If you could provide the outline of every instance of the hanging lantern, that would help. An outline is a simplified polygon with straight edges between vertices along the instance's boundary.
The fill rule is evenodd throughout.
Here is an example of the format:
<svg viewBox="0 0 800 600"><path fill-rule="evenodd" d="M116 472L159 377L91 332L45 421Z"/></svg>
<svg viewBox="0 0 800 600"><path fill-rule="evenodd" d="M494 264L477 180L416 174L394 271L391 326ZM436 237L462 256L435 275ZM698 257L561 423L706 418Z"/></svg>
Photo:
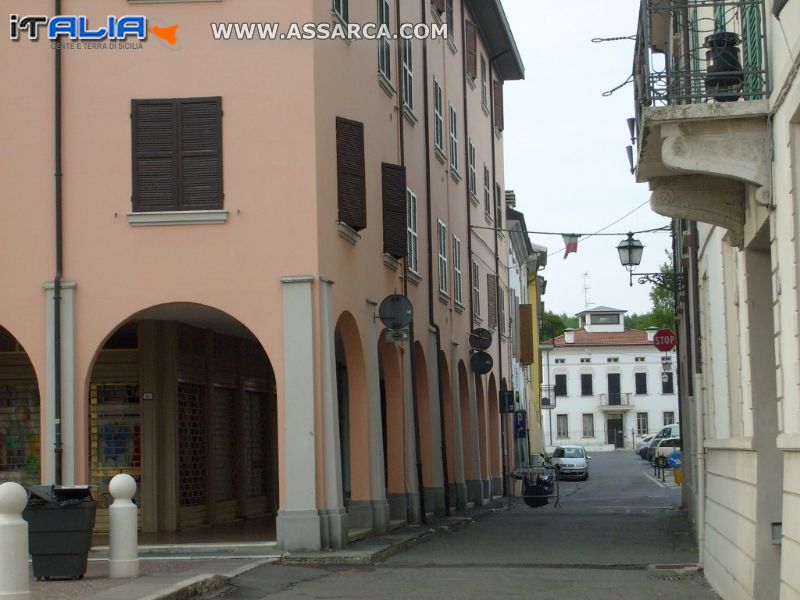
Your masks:
<svg viewBox="0 0 800 600"><path fill-rule="evenodd" d="M732 32L721 31L705 37L704 47L708 48L706 55L707 66L706 89L709 96L717 101L724 102L736 101L740 98L744 77L739 48L740 38L736 33Z"/></svg>

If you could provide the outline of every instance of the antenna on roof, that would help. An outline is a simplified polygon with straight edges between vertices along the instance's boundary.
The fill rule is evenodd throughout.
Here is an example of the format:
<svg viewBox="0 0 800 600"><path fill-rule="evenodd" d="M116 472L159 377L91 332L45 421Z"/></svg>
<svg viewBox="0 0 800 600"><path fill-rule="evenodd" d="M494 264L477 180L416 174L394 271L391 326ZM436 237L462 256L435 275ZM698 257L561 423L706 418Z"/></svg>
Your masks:
<svg viewBox="0 0 800 600"><path fill-rule="evenodd" d="M590 303L589 297L590 287L588 283L590 275L588 272L583 273L584 285L584 298L585 308L587 311L590 307L591 301Z"/></svg>

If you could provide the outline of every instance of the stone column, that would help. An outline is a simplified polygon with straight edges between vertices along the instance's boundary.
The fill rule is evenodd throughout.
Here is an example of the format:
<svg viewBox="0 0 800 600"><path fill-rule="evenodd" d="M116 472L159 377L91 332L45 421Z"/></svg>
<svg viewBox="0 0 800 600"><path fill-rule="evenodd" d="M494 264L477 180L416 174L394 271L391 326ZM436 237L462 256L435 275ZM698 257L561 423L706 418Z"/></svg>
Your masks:
<svg viewBox="0 0 800 600"><path fill-rule="evenodd" d="M472 439L472 456L465 456L465 461L472 461L473 467L472 471L475 478L466 482L468 498L474 505L479 506L484 504L484 499L483 482L481 472L481 464L478 415L477 404L477 394L474 375L471 371L468 371L467 382L468 380L469 400L471 415L471 427L468 433Z"/></svg>
<svg viewBox="0 0 800 600"><path fill-rule="evenodd" d="M416 440L415 435L414 408L414 400L410 342L406 341L402 347L402 367L405 426L405 461L407 493L407 518L409 523L417 524L421 523L421 516L419 486L417 471Z"/></svg>
<svg viewBox="0 0 800 600"><path fill-rule="evenodd" d="M284 354L284 375L283 422L279 428L283 450L281 469L284 504L279 511L276 522L278 544L284 551L317 551L321 549L321 527L316 495L315 388L314 377L313 276L282 277L283 295Z"/></svg>
<svg viewBox="0 0 800 600"><path fill-rule="evenodd" d="M332 281L320 278L320 356L322 376L322 432L324 487L324 507L320 510L322 526L322 545L336 549L346 547L348 540L348 516L344 507L341 460L335 354L335 324L333 317Z"/></svg>
<svg viewBox="0 0 800 600"><path fill-rule="evenodd" d="M368 400L370 487L373 529L374 533L384 533L389 530L389 504L386 497L385 472L380 386L378 336L378 324L376 318L378 307L376 302L366 300L366 314L369 325L367 330L365 355L367 380Z"/></svg>
<svg viewBox="0 0 800 600"><path fill-rule="evenodd" d="M441 515L445 513L443 468L442 459L441 400L439 393L439 374L438 363L439 357L437 351L435 333L429 328L426 356L429 358L427 367L429 408L430 414L426 417L430 419L431 441L432 481L425 481L425 499L426 511ZM426 418L425 414L420 416Z"/></svg>
<svg viewBox="0 0 800 600"><path fill-rule="evenodd" d="M452 397L451 408L453 412L453 434L455 438L453 442L455 473L451 474L451 479L455 482L456 500L456 508L460 511L465 510L468 499L465 478L465 460L462 433L463 424L461 420L461 393L458 366L458 343L451 344L449 363L450 367Z"/></svg>

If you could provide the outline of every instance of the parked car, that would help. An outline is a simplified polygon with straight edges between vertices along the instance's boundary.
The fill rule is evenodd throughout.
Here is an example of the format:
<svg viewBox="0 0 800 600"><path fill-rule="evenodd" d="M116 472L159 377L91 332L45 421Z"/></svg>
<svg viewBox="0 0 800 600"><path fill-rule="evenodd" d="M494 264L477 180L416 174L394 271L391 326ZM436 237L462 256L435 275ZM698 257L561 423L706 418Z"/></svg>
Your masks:
<svg viewBox="0 0 800 600"><path fill-rule="evenodd" d="M589 476L589 462L591 458L582 446L560 446L555 448L551 460L552 464L556 467L559 479L570 478L577 478L583 480L587 480Z"/></svg>
<svg viewBox="0 0 800 600"><path fill-rule="evenodd" d="M642 447L646 446L652 439L656 434L647 434L642 437L640 441L636 443L635 448L635 453L639 454Z"/></svg>
<svg viewBox="0 0 800 600"><path fill-rule="evenodd" d="M667 457L675 451L681 449L681 442L680 438L665 438L657 441L657 445L653 447L651 463L660 466L666 466L667 462Z"/></svg>
<svg viewBox="0 0 800 600"><path fill-rule="evenodd" d="M653 450L660 440L668 438L680 438L680 425L676 423L665 426L652 438L648 444L641 449L640 456L647 461L651 461L653 456Z"/></svg>

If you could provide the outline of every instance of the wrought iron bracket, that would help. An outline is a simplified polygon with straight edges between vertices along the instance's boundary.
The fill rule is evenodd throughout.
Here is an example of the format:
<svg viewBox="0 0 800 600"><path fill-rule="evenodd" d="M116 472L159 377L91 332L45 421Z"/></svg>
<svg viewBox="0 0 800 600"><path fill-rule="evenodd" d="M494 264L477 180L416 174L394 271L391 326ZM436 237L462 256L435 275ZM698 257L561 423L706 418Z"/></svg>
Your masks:
<svg viewBox="0 0 800 600"><path fill-rule="evenodd" d="M635 277L639 284L652 284L663 289L675 292L682 293L686 291L687 283L686 273L682 272L678 273L664 273L660 272L654 273L637 273L630 271L630 284L631 288Z"/></svg>

